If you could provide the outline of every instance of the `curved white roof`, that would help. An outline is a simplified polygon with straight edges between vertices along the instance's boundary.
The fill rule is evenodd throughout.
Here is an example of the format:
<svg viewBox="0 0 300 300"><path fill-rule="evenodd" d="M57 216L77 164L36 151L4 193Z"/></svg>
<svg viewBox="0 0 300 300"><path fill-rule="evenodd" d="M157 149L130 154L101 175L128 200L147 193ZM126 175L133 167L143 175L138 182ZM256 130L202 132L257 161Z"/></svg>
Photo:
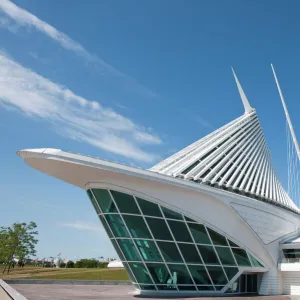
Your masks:
<svg viewBox="0 0 300 300"><path fill-rule="evenodd" d="M234 74L245 109L245 114L180 151L151 168L151 171L220 188L228 190L285 207L294 211L299 212L298 208L290 198L282 186L277 177L273 167L270 153L259 121L256 112L250 105L235 75Z"/></svg>

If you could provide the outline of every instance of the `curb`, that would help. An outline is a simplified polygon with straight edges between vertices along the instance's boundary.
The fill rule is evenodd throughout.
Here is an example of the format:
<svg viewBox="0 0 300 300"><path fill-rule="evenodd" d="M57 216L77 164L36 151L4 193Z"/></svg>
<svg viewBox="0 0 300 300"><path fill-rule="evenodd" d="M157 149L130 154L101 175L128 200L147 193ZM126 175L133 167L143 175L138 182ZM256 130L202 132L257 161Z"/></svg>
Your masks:
<svg viewBox="0 0 300 300"><path fill-rule="evenodd" d="M0 279L0 288L1 286L4 290L9 296L10 297L14 300L29 300L26 298L14 289L8 284L4 281Z"/></svg>
<svg viewBox="0 0 300 300"><path fill-rule="evenodd" d="M4 281L8 284L57 284L78 285L132 285L132 281L117 281L97 280L62 280L32 279L8 279Z"/></svg>

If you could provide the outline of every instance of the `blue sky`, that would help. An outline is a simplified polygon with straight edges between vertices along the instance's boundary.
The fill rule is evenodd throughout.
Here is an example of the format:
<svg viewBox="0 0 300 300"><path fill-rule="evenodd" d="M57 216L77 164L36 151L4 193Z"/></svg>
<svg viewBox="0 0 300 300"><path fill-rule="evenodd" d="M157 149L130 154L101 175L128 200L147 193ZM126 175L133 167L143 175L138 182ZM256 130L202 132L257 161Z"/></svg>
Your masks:
<svg viewBox="0 0 300 300"><path fill-rule="evenodd" d="M84 191L31 169L15 154L19 149L51 147L82 153L146 168L244 113L231 71L233 65L251 105L257 110L271 150L277 172L283 184L287 184L287 171L284 115L272 75L270 63L274 64L282 87L296 132L300 130L299 112L300 48L299 32L300 22L298 15L300 4L296 1L250 1L184 0L148 1L129 0L91 1L79 1L0 0L0 120L1 154L0 188L1 225L8 225L17 221L36 221L39 229L38 257L53 256L61 252L63 256L72 259L83 257L116 257L115 253L101 227Z"/></svg>

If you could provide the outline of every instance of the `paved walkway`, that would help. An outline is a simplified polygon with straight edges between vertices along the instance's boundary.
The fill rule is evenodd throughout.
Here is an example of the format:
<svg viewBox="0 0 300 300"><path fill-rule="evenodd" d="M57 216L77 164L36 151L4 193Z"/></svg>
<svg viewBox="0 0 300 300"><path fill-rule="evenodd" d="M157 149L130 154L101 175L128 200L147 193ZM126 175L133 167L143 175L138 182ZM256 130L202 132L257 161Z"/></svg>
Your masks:
<svg viewBox="0 0 300 300"><path fill-rule="evenodd" d="M106 300L136 300L141 299L130 294L134 289L130 286L109 286L99 285L95 286L91 285L84 285L40 284L11 284L12 287L22 294L29 300L51 300L55 299L62 300L97 300L101 299ZM257 297L227 297L217 298L220 300L245 300L247 299L252 300L283 300L298 299L288 296L261 296ZM171 298L174 299L178 299L182 300L186 299L191 300L196 299L207 300L211 300L216 298L198 298ZM154 299L168 299L166 298L160 297L158 298L151 298Z"/></svg>
<svg viewBox="0 0 300 300"><path fill-rule="evenodd" d="M3 300L11 300L11 299L4 290L0 287L0 299Z"/></svg>

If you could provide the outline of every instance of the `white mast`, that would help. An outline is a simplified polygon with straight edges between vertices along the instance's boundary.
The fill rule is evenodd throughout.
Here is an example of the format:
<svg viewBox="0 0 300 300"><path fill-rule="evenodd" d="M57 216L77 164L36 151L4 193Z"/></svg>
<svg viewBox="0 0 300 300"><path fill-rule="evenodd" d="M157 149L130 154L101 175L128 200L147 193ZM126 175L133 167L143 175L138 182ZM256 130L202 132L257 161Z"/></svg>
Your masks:
<svg viewBox="0 0 300 300"><path fill-rule="evenodd" d="M288 124L290 131L294 144L298 157L299 161L300 159L300 152L299 147L295 133L293 128L289 114L287 109L283 95L277 78L273 65L271 63L271 66L275 80L278 90L280 97L285 113Z"/></svg>
<svg viewBox="0 0 300 300"><path fill-rule="evenodd" d="M250 105L248 100L246 96L238 79L235 73L233 67L232 69L233 75L235 79L238 89L239 93L243 103L245 111L246 114L251 113L249 112L253 111L253 109Z"/></svg>

